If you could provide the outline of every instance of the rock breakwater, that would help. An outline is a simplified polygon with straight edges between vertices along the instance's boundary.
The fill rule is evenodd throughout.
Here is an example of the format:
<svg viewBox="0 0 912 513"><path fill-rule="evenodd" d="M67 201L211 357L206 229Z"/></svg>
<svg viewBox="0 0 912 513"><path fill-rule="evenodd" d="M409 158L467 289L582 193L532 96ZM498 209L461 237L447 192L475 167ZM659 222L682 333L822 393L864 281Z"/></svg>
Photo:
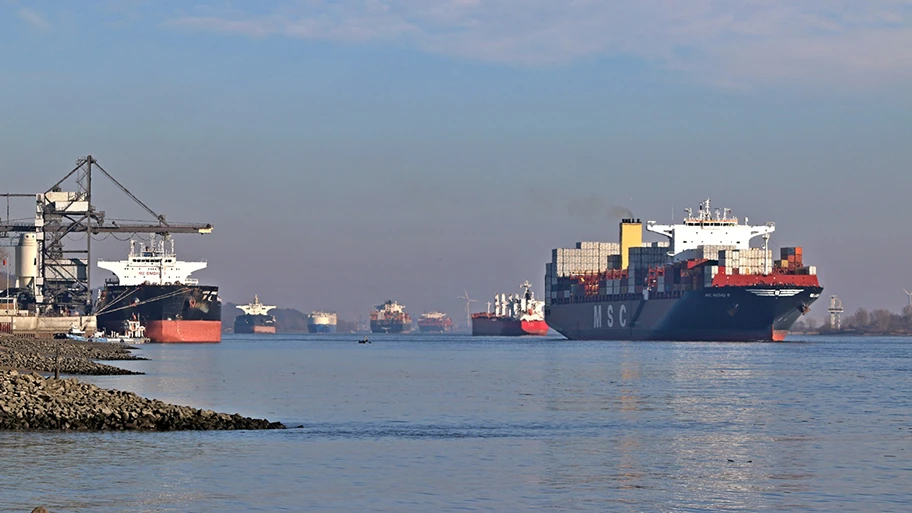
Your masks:
<svg viewBox="0 0 912 513"><path fill-rule="evenodd" d="M61 373L85 375L130 375L143 373L127 370L94 361L95 360L116 361L145 360L130 353L131 347L108 343L80 342L63 339L44 339L16 336L1 336L0 341L0 368L5 368L52 373L58 368Z"/></svg>
<svg viewBox="0 0 912 513"><path fill-rule="evenodd" d="M45 378L36 374L21 374L16 371L0 371L0 430L141 430L148 431L281 429L286 427L281 423L183 406L174 405L144 398L130 392L111 390L80 382L76 378L64 379Z"/></svg>

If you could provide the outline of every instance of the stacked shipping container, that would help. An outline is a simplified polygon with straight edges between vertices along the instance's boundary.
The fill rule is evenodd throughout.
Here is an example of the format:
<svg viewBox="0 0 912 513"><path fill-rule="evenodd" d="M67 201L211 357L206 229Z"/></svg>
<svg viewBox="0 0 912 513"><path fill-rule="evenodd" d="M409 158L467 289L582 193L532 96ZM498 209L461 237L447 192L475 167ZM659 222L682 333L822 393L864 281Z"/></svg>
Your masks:
<svg viewBox="0 0 912 513"><path fill-rule="evenodd" d="M655 242L651 243L643 243L642 247L630 247L628 255L629 263L629 267L635 270L644 271L650 268L658 267L666 265L670 259L669 252L669 246L667 242Z"/></svg>
<svg viewBox="0 0 912 513"><path fill-rule="evenodd" d="M730 274L764 274L772 268L771 261L772 251L759 248L751 248L746 250L730 249L724 250L719 252L718 261L718 265L723 268Z"/></svg>
<svg viewBox="0 0 912 513"><path fill-rule="evenodd" d="M803 266L803 252L801 247L784 247L780 249L780 260L774 261L774 267L780 270L790 271L795 274L812 275L816 275L816 266Z"/></svg>
<svg viewBox="0 0 912 513"><path fill-rule="evenodd" d="M620 243L608 242L583 241L576 243L576 248L557 248L552 251L552 262L546 264L545 297L546 303L553 299L569 299L572 294L583 296L587 294L598 294L599 275L608 271L619 269L621 265L620 248Z"/></svg>
<svg viewBox="0 0 912 513"><path fill-rule="evenodd" d="M801 248L781 248L781 260L771 261L771 251L762 248L736 249L731 246L701 246L694 250L694 258L669 264L668 243L643 243L641 247L629 248L629 269L618 269L620 245L613 243L579 242L576 248L559 248L552 251L552 262L546 264L546 303L584 300L588 298L634 294L665 294L712 287L716 277L720 275L762 275L767 271L780 274L816 274L816 267L802 267Z"/></svg>

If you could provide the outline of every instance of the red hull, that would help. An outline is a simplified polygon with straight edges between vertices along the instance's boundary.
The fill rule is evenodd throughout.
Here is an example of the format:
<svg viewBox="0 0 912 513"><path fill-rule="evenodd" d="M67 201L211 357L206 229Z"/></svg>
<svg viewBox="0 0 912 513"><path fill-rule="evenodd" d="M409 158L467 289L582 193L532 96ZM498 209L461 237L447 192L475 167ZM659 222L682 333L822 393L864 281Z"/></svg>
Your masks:
<svg viewBox="0 0 912 513"><path fill-rule="evenodd" d="M197 321L175 320L163 321L147 321L145 334L152 342L165 343L216 343L221 341L221 321Z"/></svg>
<svg viewBox="0 0 912 513"><path fill-rule="evenodd" d="M513 319L490 317L472 317L472 334L476 336L543 336L547 334L548 330L548 326L544 320L534 321L521 321Z"/></svg>

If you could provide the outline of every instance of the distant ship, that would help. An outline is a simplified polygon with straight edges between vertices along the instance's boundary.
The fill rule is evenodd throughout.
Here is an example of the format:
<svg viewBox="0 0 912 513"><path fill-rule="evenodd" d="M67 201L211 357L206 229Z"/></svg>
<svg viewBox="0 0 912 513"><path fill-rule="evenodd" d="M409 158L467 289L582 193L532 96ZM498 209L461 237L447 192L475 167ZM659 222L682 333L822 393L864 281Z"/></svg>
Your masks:
<svg viewBox="0 0 912 513"><path fill-rule="evenodd" d="M143 244L138 250L136 241L131 240L128 259L120 261L98 261L98 267L113 272L116 277L107 280L94 310L98 328L107 331L120 331L126 321L137 320L146 328L145 336L153 342L177 343L186 342L221 342L221 301L218 295L218 286L200 286L197 280L189 277L192 272L206 268L208 263L202 261L186 262L177 260L173 239L152 235L148 244ZM165 248L166 241L170 241L170 249Z"/></svg>
<svg viewBox="0 0 912 513"><path fill-rule="evenodd" d="M256 294L254 302L246 305L239 305L236 307L245 313L238 315L235 320L234 327L235 333L276 333L275 317L267 312L277 307L264 305L260 303Z"/></svg>
<svg viewBox="0 0 912 513"><path fill-rule="evenodd" d="M310 313L307 317L307 327L309 333L336 333L337 318L337 314L318 311Z"/></svg>
<svg viewBox="0 0 912 513"><path fill-rule="evenodd" d="M451 331L453 327L453 322L450 317L444 313L437 311L433 311L422 314L417 322L420 332L425 333L443 333Z"/></svg>
<svg viewBox="0 0 912 513"><path fill-rule="evenodd" d="M472 334L476 336L518 336L529 335L542 336L547 334L548 330L544 315L544 301L535 300L530 284L527 280L521 286L523 293L515 295L495 294L494 312L478 313L472 315Z"/></svg>
<svg viewBox="0 0 912 513"><path fill-rule="evenodd" d="M370 319L370 328L373 333L408 333L411 329L411 319L408 313L404 312L404 307L391 300L389 300L384 303L376 307L375 311L371 312Z"/></svg>

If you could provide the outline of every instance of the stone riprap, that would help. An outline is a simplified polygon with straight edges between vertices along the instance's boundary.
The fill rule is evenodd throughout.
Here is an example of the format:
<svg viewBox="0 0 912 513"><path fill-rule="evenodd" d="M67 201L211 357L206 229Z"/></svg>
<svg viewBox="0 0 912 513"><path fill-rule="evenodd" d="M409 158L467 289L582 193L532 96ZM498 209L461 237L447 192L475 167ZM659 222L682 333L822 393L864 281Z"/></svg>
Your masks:
<svg viewBox="0 0 912 513"><path fill-rule="evenodd" d="M46 339L5 335L0 338L0 368L7 368L51 373L56 369L65 374L96 375L122 375L143 374L96 362L92 360L121 361L145 359L133 355L130 351L133 347L110 343L79 342L65 339Z"/></svg>
<svg viewBox="0 0 912 513"><path fill-rule="evenodd" d="M142 430L147 431L280 429L286 427L281 423L183 406L172 405L156 400L150 400L129 392L104 389L91 384L83 383L74 378L66 379L46 378L37 374L21 374L16 371L0 371L0 430Z"/></svg>

